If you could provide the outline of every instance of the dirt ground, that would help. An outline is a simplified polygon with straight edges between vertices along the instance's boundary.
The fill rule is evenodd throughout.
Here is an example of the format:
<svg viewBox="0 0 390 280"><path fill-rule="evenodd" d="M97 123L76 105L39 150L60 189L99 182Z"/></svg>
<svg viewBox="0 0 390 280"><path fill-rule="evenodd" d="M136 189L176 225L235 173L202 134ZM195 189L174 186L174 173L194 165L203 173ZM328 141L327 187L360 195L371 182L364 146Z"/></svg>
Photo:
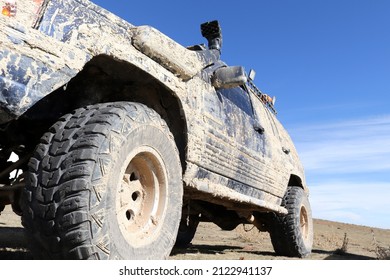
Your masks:
<svg viewBox="0 0 390 280"><path fill-rule="evenodd" d="M201 223L191 245L185 249L173 249L170 259L175 260L209 260L222 259L226 260L287 259L291 258L276 256L273 250L268 233L259 232L250 225L240 226L233 231L223 231L213 224L207 223ZM358 260L381 259L390 259L390 230L380 229L315 219L314 224L314 242L313 251L308 259L323 260L329 259L334 260ZM29 260L33 258L28 250L22 226L19 217L12 213L8 206L0 215L0 259Z"/></svg>

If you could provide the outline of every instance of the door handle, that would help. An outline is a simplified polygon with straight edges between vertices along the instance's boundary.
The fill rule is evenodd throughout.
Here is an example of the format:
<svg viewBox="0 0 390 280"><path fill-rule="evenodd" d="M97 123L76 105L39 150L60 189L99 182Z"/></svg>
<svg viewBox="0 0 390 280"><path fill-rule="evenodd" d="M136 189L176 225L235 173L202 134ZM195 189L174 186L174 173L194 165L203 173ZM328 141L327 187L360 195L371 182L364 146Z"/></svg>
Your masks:
<svg viewBox="0 0 390 280"><path fill-rule="evenodd" d="M257 121L254 121L253 126L254 130L260 134L263 134L265 130L263 126Z"/></svg>
<svg viewBox="0 0 390 280"><path fill-rule="evenodd" d="M263 134L265 130L264 127L260 126L261 125L257 126L255 125L254 127L255 131L259 133L259 134Z"/></svg>

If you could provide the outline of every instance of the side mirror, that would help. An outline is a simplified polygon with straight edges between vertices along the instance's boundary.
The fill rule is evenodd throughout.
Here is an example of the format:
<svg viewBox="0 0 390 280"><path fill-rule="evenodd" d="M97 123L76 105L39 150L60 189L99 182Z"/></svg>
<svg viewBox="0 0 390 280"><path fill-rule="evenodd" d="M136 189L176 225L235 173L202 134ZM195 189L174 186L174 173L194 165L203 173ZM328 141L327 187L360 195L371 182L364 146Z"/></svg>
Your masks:
<svg viewBox="0 0 390 280"><path fill-rule="evenodd" d="M223 89L237 87L243 85L247 82L247 77L244 68L241 66L226 66L228 67L223 67L216 70L213 75L211 79L212 84L216 89L225 88Z"/></svg>

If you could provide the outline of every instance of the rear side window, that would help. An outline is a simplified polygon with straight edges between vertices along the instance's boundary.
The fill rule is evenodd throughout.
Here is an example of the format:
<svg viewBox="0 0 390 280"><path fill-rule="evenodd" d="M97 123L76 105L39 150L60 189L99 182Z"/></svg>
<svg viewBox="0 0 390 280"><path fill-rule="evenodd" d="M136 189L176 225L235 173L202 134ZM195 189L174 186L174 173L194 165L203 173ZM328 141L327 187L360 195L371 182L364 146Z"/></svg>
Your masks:
<svg viewBox="0 0 390 280"><path fill-rule="evenodd" d="M228 99L238 107L245 113L250 116L252 116L252 108L249 96L247 92L243 89L240 87L235 87L237 88L223 89L219 89L218 92L227 99Z"/></svg>

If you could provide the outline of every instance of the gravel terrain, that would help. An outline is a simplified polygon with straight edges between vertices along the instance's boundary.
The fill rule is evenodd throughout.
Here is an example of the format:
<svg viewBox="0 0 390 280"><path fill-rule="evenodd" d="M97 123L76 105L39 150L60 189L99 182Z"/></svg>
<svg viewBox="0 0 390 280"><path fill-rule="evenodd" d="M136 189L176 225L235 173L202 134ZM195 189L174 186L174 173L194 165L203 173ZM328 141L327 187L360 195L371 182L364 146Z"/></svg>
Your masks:
<svg viewBox="0 0 390 280"><path fill-rule="evenodd" d="M242 225L231 231L223 231L213 224L207 223L201 223L191 245L185 249L174 248L170 257L173 260L207 260L224 259L228 260L287 259L291 258L276 256L273 250L268 233L259 232L250 225ZM314 241L313 252L307 259L324 260L330 259L343 260L390 259L390 230L347 224L315 219L314 224ZM25 260L31 260L32 257L27 248L27 244L19 217L12 213L8 206L0 215L0 259Z"/></svg>

